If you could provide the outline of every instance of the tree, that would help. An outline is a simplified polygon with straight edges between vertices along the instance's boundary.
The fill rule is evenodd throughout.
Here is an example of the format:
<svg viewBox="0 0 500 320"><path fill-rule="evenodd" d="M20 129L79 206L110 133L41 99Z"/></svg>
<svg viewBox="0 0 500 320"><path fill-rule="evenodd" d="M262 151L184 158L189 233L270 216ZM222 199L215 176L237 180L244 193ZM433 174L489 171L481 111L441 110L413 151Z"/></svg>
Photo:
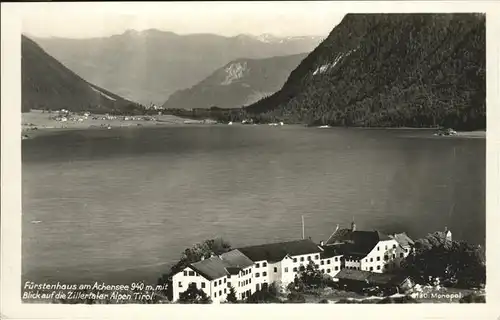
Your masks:
<svg viewBox="0 0 500 320"><path fill-rule="evenodd" d="M178 302L181 303L192 303L207 304L211 303L211 300L206 294L203 290L197 288L196 284L195 283L191 283L186 291L180 293Z"/></svg>
<svg viewBox="0 0 500 320"><path fill-rule="evenodd" d="M311 260L308 265L304 268L300 270L294 280L294 285L297 289L302 290L306 288L323 288L328 284L329 276L322 273L319 269L317 265L316 266Z"/></svg>
<svg viewBox="0 0 500 320"><path fill-rule="evenodd" d="M227 302L230 303L237 303L237 299L235 290L233 286L232 285L229 289L229 292L227 296Z"/></svg>
<svg viewBox="0 0 500 320"><path fill-rule="evenodd" d="M415 244L415 252L411 254L403 261L401 266L404 273L414 278L417 282L424 283L428 283L431 278L440 278L445 285L450 285L468 288L484 285L486 276L486 272L485 257L483 247L472 245L462 241L454 241L447 239L443 232L435 232L422 239L417 240Z"/></svg>
<svg viewBox="0 0 500 320"><path fill-rule="evenodd" d="M231 247L230 243L220 238L206 240L202 243L198 243L184 250L179 261L171 267L170 271L162 275L158 280L158 284L163 285L167 284L165 294L171 301L173 297L172 282L171 277L181 271L191 263L199 261L203 258L209 258L213 255L218 255L230 251Z"/></svg>
<svg viewBox="0 0 500 320"><path fill-rule="evenodd" d="M278 291L274 283L265 288L261 288L263 289L258 290L253 294L245 301L248 303L281 303L281 301L278 297Z"/></svg>

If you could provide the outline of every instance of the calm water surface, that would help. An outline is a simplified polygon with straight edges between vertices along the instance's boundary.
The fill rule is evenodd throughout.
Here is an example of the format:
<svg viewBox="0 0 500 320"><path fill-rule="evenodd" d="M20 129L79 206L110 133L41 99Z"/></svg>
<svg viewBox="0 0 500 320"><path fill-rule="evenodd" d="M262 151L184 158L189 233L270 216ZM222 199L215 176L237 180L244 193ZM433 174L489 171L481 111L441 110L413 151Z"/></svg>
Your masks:
<svg viewBox="0 0 500 320"><path fill-rule="evenodd" d="M305 217L306 235L317 241L328 238L337 224L347 227L354 218L359 229L378 229L385 232L405 231L415 238L445 227L451 228L454 238L485 245L485 139L434 138L428 130L405 130L320 129L289 126L282 127L254 126L171 126L173 127L73 131L42 136L23 142L23 280L72 282L101 280L106 282L155 281L168 265L178 259L183 249L198 241L218 236L226 238L235 246L296 239L301 237L301 214Z"/></svg>

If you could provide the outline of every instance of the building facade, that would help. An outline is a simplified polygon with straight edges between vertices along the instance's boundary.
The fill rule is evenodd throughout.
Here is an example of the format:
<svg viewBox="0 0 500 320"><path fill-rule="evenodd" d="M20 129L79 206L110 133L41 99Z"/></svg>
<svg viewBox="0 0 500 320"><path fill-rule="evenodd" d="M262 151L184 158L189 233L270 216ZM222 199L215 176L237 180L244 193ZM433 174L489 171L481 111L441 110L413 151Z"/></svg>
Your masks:
<svg viewBox="0 0 500 320"><path fill-rule="evenodd" d="M275 284L279 290L285 290L299 272L307 267L308 263L313 263L321 272L334 278L343 270L357 270L370 273L385 273L399 267L401 261L410 254L414 242L404 233L386 235L377 231L357 231L354 222L349 229L341 229L337 228L327 241L318 245L309 239L249 246L232 250L219 256L215 256L189 265L182 271L173 276L173 300L177 301L181 293L187 289L190 283L194 283L210 297L214 303L225 302L232 286L235 290L237 299L244 300L257 291Z"/></svg>

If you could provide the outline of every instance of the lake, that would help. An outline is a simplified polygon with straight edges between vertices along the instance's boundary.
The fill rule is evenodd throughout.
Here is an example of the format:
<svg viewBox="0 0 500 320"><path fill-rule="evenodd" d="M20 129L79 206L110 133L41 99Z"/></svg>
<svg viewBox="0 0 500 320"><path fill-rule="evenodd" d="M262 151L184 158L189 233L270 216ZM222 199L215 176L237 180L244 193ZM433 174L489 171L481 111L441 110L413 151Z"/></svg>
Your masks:
<svg viewBox="0 0 500 320"><path fill-rule="evenodd" d="M55 281L68 282L105 281L109 283L124 283L140 280L154 282L167 269L167 265L177 260L184 249L199 241L220 236L230 241L233 247L297 239L302 237L301 216L305 219L305 233L315 241L326 240L338 225L348 227L354 218L359 230L378 230L389 233L406 231L414 240L436 230L451 229L454 239L485 245L485 139L433 137L429 130L326 129L310 128L298 126L224 126L181 125L158 128L129 128L106 130L76 130L47 134L22 142L23 172L22 263L23 281Z"/></svg>

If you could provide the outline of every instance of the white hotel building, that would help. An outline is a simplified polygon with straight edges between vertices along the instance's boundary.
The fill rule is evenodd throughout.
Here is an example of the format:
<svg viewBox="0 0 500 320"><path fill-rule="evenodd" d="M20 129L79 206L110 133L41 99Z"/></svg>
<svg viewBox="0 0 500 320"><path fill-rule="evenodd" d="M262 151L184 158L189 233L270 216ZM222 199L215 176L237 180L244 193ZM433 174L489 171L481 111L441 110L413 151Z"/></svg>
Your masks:
<svg viewBox="0 0 500 320"><path fill-rule="evenodd" d="M343 269L361 270L375 272L385 272L399 266L400 261L410 253L413 242L405 233L386 235L377 231L357 231L354 222L349 229L337 229L326 242L319 245L308 239L244 247L232 250L219 256L214 256L189 265L182 271L173 276L173 301L178 301L180 293L184 292L190 283L196 283L197 288L202 289L215 304L226 301L231 285L235 290L237 299L245 299L257 291L274 283L282 290L294 280L295 275L311 261L318 267L320 271L334 278L337 273Z"/></svg>

